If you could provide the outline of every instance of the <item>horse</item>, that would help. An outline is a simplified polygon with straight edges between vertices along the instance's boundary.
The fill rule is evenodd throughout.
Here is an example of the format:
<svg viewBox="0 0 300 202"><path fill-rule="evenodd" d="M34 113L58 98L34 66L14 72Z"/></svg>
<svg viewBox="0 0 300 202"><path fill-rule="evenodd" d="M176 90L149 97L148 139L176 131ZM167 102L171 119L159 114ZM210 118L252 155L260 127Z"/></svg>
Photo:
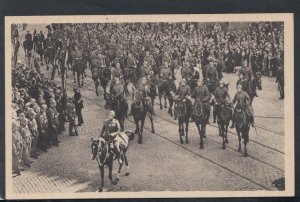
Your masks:
<svg viewBox="0 0 300 202"><path fill-rule="evenodd" d="M181 99L175 99L174 114L175 112L177 119L178 117L179 133L180 143L183 144L184 142L182 138L182 136L186 135L185 136L185 143L187 144L189 143L188 138L188 129L189 125L190 113L188 110L188 107L186 102L185 102ZM185 132L184 129L184 123L185 125Z"/></svg>
<svg viewBox="0 0 300 202"><path fill-rule="evenodd" d="M216 89L218 85L218 81L216 80L209 80L208 78L205 82L205 84L207 87L210 93L213 93L215 89Z"/></svg>
<svg viewBox="0 0 300 202"><path fill-rule="evenodd" d="M77 82L79 87L83 86L84 82L84 63L82 59L78 58L79 59L75 58L74 59L72 63L73 73L74 79L74 83L76 83L76 81L75 72L77 75ZM81 85L80 82L80 75L82 79Z"/></svg>
<svg viewBox="0 0 300 202"><path fill-rule="evenodd" d="M123 160L121 164L119 162L119 168L117 176L115 180L113 180L112 176L113 162L116 158L116 156L119 156L122 150L122 154L121 158L124 158L125 164L127 169L125 175L125 176L129 176L129 167L126 152L128 148L128 140L130 141L134 139L134 135L133 133L129 131L124 131L126 132L119 132L115 135L119 135L124 141L124 142L125 143L120 145L120 153L114 148L110 148L109 144L106 140L101 137L96 139L92 138L90 139L92 140L91 149L92 156L91 157L92 160L96 159L100 170L100 174L101 178L100 185L98 191L101 192L103 191L104 183L104 166L107 165L109 169L109 173L108 177L113 185L116 185L119 180L120 176L121 169L123 165Z"/></svg>
<svg viewBox="0 0 300 202"><path fill-rule="evenodd" d="M16 67L18 55L18 53L20 45L18 38L14 37L13 41L12 42L13 55L12 53L13 56L12 57L14 66Z"/></svg>
<svg viewBox="0 0 300 202"><path fill-rule="evenodd" d="M176 91L176 87L174 81L171 79L166 79L164 78L160 80L158 87L159 95L160 109L162 109L163 107L162 106L161 99L164 94L164 108L165 108L167 108L166 97L168 97L169 103L169 107L168 112L172 118L173 114L172 110L173 102L173 98L171 94L171 92L175 92Z"/></svg>
<svg viewBox="0 0 300 202"><path fill-rule="evenodd" d="M133 107L132 111L133 113L133 117L136 127L135 133L139 135L138 143L141 144L143 143L143 132L145 119L148 112L149 112L149 117L151 125L152 132L154 135L155 131L153 121L153 116L154 114L153 107L148 101L146 97L146 100L143 100L142 94L140 91L136 90L134 93L134 97L132 107ZM139 125L140 121L141 123L141 128Z"/></svg>
<svg viewBox="0 0 300 202"><path fill-rule="evenodd" d="M115 96L111 94L107 94L107 98L105 106L105 108L109 108L114 111L115 111L115 118L119 121L121 129L124 130L124 126L125 118L127 117L128 105L127 101L125 99L123 100L118 100Z"/></svg>
<svg viewBox="0 0 300 202"><path fill-rule="evenodd" d="M94 58L96 59L91 60L90 66L91 68L92 78L94 82L95 85L96 95L99 96L98 89L99 84L100 82L104 90L104 99L106 99L106 90L107 84L111 76L111 71L106 66L105 61L104 61L99 58Z"/></svg>
<svg viewBox="0 0 300 202"><path fill-rule="evenodd" d="M222 147L223 151L224 149L225 151L226 147L225 143L229 143L227 136L228 129L229 123L232 118L233 112L232 113L232 108L229 104L223 103L219 103L219 109L216 115L218 127L219 129L219 136L221 136L223 140Z"/></svg>
<svg viewBox="0 0 300 202"><path fill-rule="evenodd" d="M29 58L28 59L28 61L30 61L32 54L32 52L31 52L33 48L33 41L31 40L26 40L23 42L23 46L25 53L25 57Z"/></svg>
<svg viewBox="0 0 300 202"><path fill-rule="evenodd" d="M150 90L149 96L151 99L152 106L154 106L154 100L157 95L157 84L159 81L157 76L155 75L151 75L148 81L149 81L149 92Z"/></svg>
<svg viewBox="0 0 300 202"><path fill-rule="evenodd" d="M200 137L200 149L202 149L204 148L203 139L205 136L206 131L206 127L207 121L209 117L209 113L208 115L205 109L204 103L201 101L196 100L194 104L193 110L192 113L192 117L195 122L195 124L198 130Z"/></svg>
<svg viewBox="0 0 300 202"><path fill-rule="evenodd" d="M240 78L237 82L237 85L241 84L243 86L243 90L248 93L248 94L250 97L250 105L252 105L253 100L256 95L256 87L258 90L262 90L262 86L261 73L260 71L257 71L254 76L254 78L249 81L242 81Z"/></svg>
<svg viewBox="0 0 300 202"><path fill-rule="evenodd" d="M238 135L239 145L238 151L241 152L241 138L243 138L244 142L244 155L245 157L248 156L247 149L246 147L248 142L249 142L249 137L250 123L245 111L240 108L237 108L235 111L234 115L235 127Z"/></svg>

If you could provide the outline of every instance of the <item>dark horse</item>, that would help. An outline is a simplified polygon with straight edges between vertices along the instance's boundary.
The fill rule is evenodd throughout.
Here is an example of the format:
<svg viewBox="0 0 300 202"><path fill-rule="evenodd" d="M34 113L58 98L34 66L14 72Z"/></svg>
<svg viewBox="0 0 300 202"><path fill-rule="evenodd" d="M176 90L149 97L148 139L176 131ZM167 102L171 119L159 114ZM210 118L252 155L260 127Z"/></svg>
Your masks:
<svg viewBox="0 0 300 202"><path fill-rule="evenodd" d="M115 180L114 181L112 177L113 161L117 158L115 157L120 155L116 149L115 148L111 148L109 147L109 143L102 138L100 137L101 138L93 139L92 137L92 142L91 147L92 151L92 155L91 159L93 160L96 159L100 170L101 179L100 184L98 191L101 192L103 191L104 181L104 166L107 165L109 169L109 173L108 177L113 185L116 185L119 180L120 176L121 169L123 165L123 160L122 162L119 166L118 174ZM125 174L125 176L129 176L129 170L128 161L126 156L126 152L128 148L128 140L132 140L134 139L134 135L133 133L129 131L124 131L126 132L120 132L116 135L120 135L120 136L124 141L124 143L120 145L120 152L122 151L123 156L127 170Z"/></svg>
<svg viewBox="0 0 300 202"><path fill-rule="evenodd" d="M135 91L134 96L133 105L132 103L133 110L132 108L133 117L136 127L135 133L139 135L138 143L141 144L143 143L143 132L145 119L148 112L149 112L149 117L151 124L152 133L155 133L153 121L153 117L154 113L152 104L149 102L148 98L144 99L142 96L142 93L139 91ZM141 128L139 125L140 121L141 123Z"/></svg>
<svg viewBox="0 0 300 202"><path fill-rule="evenodd" d="M32 55L32 52L31 52L33 48L33 41L31 40L25 40L23 43L23 47L25 52L25 56L26 58L27 56L29 63Z"/></svg>
<svg viewBox="0 0 300 202"><path fill-rule="evenodd" d="M232 108L230 105L231 104L221 103L216 104L219 105L216 107L219 107L218 111L216 115L217 115L217 120L219 131L219 136L221 136L223 140L222 148L223 150L227 148L226 147L225 143L227 143L229 142L227 136L228 129L229 123L232 118L233 113Z"/></svg>
<svg viewBox="0 0 300 202"><path fill-rule="evenodd" d="M106 101L107 101L105 105L106 108L110 108L111 110L115 111L115 118L119 121L122 131L124 130L124 126L125 118L127 117L128 105L127 101L125 99L121 100L117 99L114 95L110 94L108 94L107 97Z"/></svg>
<svg viewBox="0 0 300 202"><path fill-rule="evenodd" d="M238 151L241 152L241 136L244 140L244 155L245 157L248 156L247 150L246 146L249 141L249 134L250 126L249 119L248 119L245 111L239 108L235 110L234 119L235 123L235 127L238 135L239 145Z"/></svg>
<svg viewBox="0 0 300 202"><path fill-rule="evenodd" d="M95 85L96 95L99 96L98 87L100 82L104 92L104 99L106 99L106 88L109 81L111 77L111 72L109 68L107 68L106 64L101 62L100 60L96 59L97 60L92 60L91 65L92 78L94 82Z"/></svg>
<svg viewBox="0 0 300 202"><path fill-rule="evenodd" d="M256 95L256 87L258 90L262 90L262 86L261 73L260 71L257 71L254 76L254 79L253 79L249 81L242 81L240 78L237 82L237 85L241 84L243 88L244 91L247 92L250 97L250 105L252 105L253 100Z"/></svg>
<svg viewBox="0 0 300 202"><path fill-rule="evenodd" d="M174 112L177 118L178 118L179 132L180 143L182 144L184 143L182 137L183 136L185 135L185 143L189 143L188 139L188 135L189 119L191 114L190 113L188 110L188 107L186 102L185 102L181 99L175 99L175 101ZM185 125L185 131L184 128L184 123Z"/></svg>
<svg viewBox="0 0 300 202"><path fill-rule="evenodd" d="M196 100L194 104L192 115L194 121L199 133L200 137L200 149L202 149L204 148L203 139L205 136L206 131L206 127L207 121L209 117L209 114L206 112L209 111L205 109L205 103L204 103L201 101Z"/></svg>
<svg viewBox="0 0 300 202"><path fill-rule="evenodd" d="M74 58L72 62L73 73L74 77L74 83L76 83L75 72L77 75L77 82L79 87L83 86L84 82L84 61L82 59L78 59ZM82 80L81 84L80 82L80 76Z"/></svg>
<svg viewBox="0 0 300 202"><path fill-rule="evenodd" d="M164 100L165 100L164 104L164 108L165 108L167 108L166 98L168 98L169 102L169 107L168 112L172 118L173 115L172 108L174 100L171 94L171 92L175 92L176 91L176 87L173 79L162 78L159 83L158 87L159 95L160 109L162 109L163 107L162 106L161 99L164 94Z"/></svg>

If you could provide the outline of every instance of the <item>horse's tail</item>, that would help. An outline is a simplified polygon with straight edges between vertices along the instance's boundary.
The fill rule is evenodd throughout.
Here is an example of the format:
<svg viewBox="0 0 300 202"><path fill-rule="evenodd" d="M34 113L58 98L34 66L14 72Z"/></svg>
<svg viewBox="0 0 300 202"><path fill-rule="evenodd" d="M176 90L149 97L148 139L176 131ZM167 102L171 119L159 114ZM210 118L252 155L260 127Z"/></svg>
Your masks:
<svg viewBox="0 0 300 202"><path fill-rule="evenodd" d="M127 130L123 132L128 136L128 137L130 141L134 139L134 134L131 130Z"/></svg>

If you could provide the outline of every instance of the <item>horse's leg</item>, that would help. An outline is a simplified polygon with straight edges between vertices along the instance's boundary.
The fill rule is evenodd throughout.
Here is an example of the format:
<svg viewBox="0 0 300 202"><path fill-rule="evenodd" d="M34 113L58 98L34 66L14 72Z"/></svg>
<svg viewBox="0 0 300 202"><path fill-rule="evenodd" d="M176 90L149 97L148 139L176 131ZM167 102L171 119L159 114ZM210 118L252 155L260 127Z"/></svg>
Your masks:
<svg viewBox="0 0 300 202"><path fill-rule="evenodd" d="M109 174L108 177L113 185L116 185L117 183L117 182L113 180L112 176L113 162L113 154L111 153L108 159Z"/></svg>
<svg viewBox="0 0 300 202"><path fill-rule="evenodd" d="M100 186L98 190L100 192L104 191L103 190L104 184L104 165L100 166L99 164L100 174Z"/></svg>
<svg viewBox="0 0 300 202"><path fill-rule="evenodd" d="M82 82L81 86L85 85L84 84L84 73L81 72Z"/></svg>
<svg viewBox="0 0 300 202"><path fill-rule="evenodd" d="M116 181L119 181L120 177L120 175L121 169L123 165L123 161L120 165L119 163L119 167L116 179Z"/></svg>
<svg viewBox="0 0 300 202"><path fill-rule="evenodd" d="M239 143L238 152L241 152L241 137L240 132L241 131L237 130L238 138Z"/></svg>
<svg viewBox="0 0 300 202"><path fill-rule="evenodd" d="M99 83L97 78L96 80L94 80L95 87L96 95L97 96L99 96L98 89L98 87Z"/></svg>
<svg viewBox="0 0 300 202"><path fill-rule="evenodd" d="M141 121L141 125L140 134L141 139L140 144L144 143L143 142L143 132L145 120L145 115Z"/></svg>
<svg viewBox="0 0 300 202"><path fill-rule="evenodd" d="M199 142L200 146L200 149L203 149L204 148L203 139L202 129L200 129L200 123L199 122L195 122L196 127L197 127L200 138L200 144Z"/></svg>
<svg viewBox="0 0 300 202"><path fill-rule="evenodd" d="M151 125L152 133L155 134L155 131L153 121L153 116L151 115L149 115L149 117Z"/></svg>
<svg viewBox="0 0 300 202"><path fill-rule="evenodd" d="M225 140L225 134L224 130L224 126L223 123L221 126L221 130L223 142L222 147L223 150L226 149Z"/></svg>
<svg viewBox="0 0 300 202"><path fill-rule="evenodd" d="M182 137L184 132L183 129L183 123L180 123L182 122L178 120L179 126L179 131L180 143L183 144L184 143Z"/></svg>
<svg viewBox="0 0 300 202"><path fill-rule="evenodd" d="M185 136L186 138L185 143L188 144L189 143L188 136L189 120L189 117L185 124L186 125L185 132L186 132Z"/></svg>
<svg viewBox="0 0 300 202"><path fill-rule="evenodd" d="M167 108L167 104L166 99L167 99L165 94L164 96L164 108Z"/></svg>
<svg viewBox="0 0 300 202"><path fill-rule="evenodd" d="M126 151L124 151L124 158L126 167L126 171L125 176L129 176L129 166L126 154Z"/></svg>
<svg viewBox="0 0 300 202"><path fill-rule="evenodd" d="M225 125L224 129L225 129L224 133L225 137L225 143L229 143L227 136L228 128L229 123Z"/></svg>
<svg viewBox="0 0 300 202"><path fill-rule="evenodd" d="M159 93L159 97L160 109L163 109L161 99L162 99L162 95L163 94Z"/></svg>
<svg viewBox="0 0 300 202"><path fill-rule="evenodd" d="M247 149L247 144L249 140L249 130L247 129L244 130L246 131L242 131L245 133L244 138L244 157L247 157L248 156Z"/></svg>
<svg viewBox="0 0 300 202"><path fill-rule="evenodd" d="M168 113L169 113L171 117L173 117L173 113L172 109L173 103L173 98L170 97L171 95L168 97L169 104L169 108ZM176 120L176 117L175 118Z"/></svg>

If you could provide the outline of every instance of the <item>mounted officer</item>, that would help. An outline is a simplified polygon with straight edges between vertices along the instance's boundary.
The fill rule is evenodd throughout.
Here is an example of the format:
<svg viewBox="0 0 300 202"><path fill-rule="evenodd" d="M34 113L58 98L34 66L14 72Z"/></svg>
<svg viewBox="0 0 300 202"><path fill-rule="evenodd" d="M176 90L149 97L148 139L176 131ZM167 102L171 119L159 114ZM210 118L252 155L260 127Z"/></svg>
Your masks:
<svg viewBox="0 0 300 202"><path fill-rule="evenodd" d="M242 90L242 86L240 85L238 85L237 89L237 93L236 93L232 102L232 106L233 105L236 103L237 103L235 109L235 110L239 109L243 110L246 114L249 121L252 125L253 127L254 125L254 121L253 110L250 104L251 100L249 96L246 92ZM234 128L234 120L231 125L230 128Z"/></svg>
<svg viewBox="0 0 300 202"><path fill-rule="evenodd" d="M207 86L205 85L204 84L203 80L199 79L197 83L197 87L192 91L192 95L191 97L195 99L195 103L198 102L202 102L204 106L205 113L207 114L207 123L209 122L210 112L210 106L209 101L211 97L211 95L208 90Z"/></svg>
<svg viewBox="0 0 300 202"><path fill-rule="evenodd" d="M229 104L231 100L230 95L229 95L227 87L225 86L223 81L220 81L219 83L219 87L216 88L212 94L213 94L213 123L216 123L216 116L220 109L221 104Z"/></svg>
<svg viewBox="0 0 300 202"><path fill-rule="evenodd" d="M127 103L125 95L125 86L123 85L118 77L116 77L115 80L114 84L111 91L111 96L115 98L120 104L120 106L127 106ZM124 110L127 111L127 110L128 109Z"/></svg>
<svg viewBox="0 0 300 202"><path fill-rule="evenodd" d="M178 100L180 100L186 103L187 109L187 113L191 113L192 111L192 107L191 96L190 98L191 94L191 90L189 86L188 87L187 82L185 78L183 78L180 83L179 86L178 91L177 89L176 95L178 95Z"/></svg>
<svg viewBox="0 0 300 202"><path fill-rule="evenodd" d="M206 70L205 74L206 82L208 84L206 84L210 92L213 92L215 89L217 85L218 81L218 75L216 67L214 65L214 59L210 59L209 64Z"/></svg>
<svg viewBox="0 0 300 202"><path fill-rule="evenodd" d="M121 129L120 124L118 120L113 117L115 117L115 113L114 111L110 111L108 115L107 119L105 119L104 124L101 131L100 136L101 137L105 139L109 145L110 150L111 149L116 148L117 152L118 150L117 154L120 154L120 149L114 140L116 136L116 133L121 131ZM118 156L119 163L122 164L122 161L121 156L122 155Z"/></svg>

